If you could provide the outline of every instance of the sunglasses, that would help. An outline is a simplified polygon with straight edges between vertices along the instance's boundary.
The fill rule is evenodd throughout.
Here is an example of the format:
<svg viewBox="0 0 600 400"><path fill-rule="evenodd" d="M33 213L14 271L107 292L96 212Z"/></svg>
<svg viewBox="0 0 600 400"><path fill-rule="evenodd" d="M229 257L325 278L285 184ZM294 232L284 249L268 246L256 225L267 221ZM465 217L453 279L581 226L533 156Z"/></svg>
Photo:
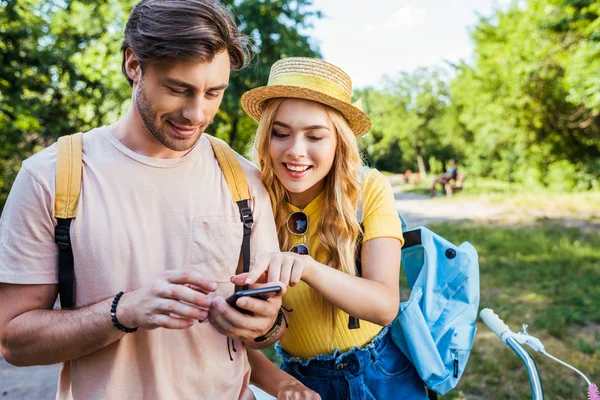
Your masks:
<svg viewBox="0 0 600 400"><path fill-rule="evenodd" d="M287 223L287 227L289 232L297 236L302 236L303 242L302 244L297 244L291 247L289 251L302 255L309 255L309 249L305 243L306 241L306 233L308 229L309 222L308 217L303 211L298 211L292 213L288 218Z"/></svg>

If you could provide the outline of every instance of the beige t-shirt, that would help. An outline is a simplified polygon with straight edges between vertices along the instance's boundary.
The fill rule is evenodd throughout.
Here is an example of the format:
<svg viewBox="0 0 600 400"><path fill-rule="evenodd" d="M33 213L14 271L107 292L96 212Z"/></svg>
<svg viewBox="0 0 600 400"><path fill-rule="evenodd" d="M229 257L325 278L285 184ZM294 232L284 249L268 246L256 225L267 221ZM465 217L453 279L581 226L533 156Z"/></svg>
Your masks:
<svg viewBox="0 0 600 400"><path fill-rule="evenodd" d="M83 134L83 173L81 194L76 218L70 227L75 263L75 306L82 307L113 296L120 291L134 290L153 280L163 271L171 269L192 269L202 272L205 277L219 282L217 294L225 297L233 293L234 285L228 280L235 274L241 247L243 230L237 206L233 201L209 142L204 136L187 155L178 159L158 159L142 156L130 150L117 140L105 126ZM57 399L237 399L248 384L249 367L244 346L235 341L237 352L230 352L235 360L230 362L226 337L217 332L210 323L206 322L184 330L155 329L151 331L139 330L97 352L62 364ZM6 204L0 223L0 282L23 284L57 284L57 247L54 241L55 220L53 213L56 149L55 144L24 161ZM258 169L239 156L250 186L254 221L251 238L251 264L261 253L279 251L269 197L262 185Z"/></svg>

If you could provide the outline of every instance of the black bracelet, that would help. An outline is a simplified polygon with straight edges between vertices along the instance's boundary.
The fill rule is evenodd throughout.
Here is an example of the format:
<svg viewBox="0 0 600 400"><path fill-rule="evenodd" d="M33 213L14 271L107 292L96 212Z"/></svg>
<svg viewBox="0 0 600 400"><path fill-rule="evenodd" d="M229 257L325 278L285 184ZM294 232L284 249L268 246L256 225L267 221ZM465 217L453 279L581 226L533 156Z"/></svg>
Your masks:
<svg viewBox="0 0 600 400"><path fill-rule="evenodd" d="M116 313L117 305L120 299L124 293L125 292L121 291L114 298L111 307L110 315L114 326L120 330L126 333L132 333L136 332L138 328L128 328L120 324L117 318Z"/></svg>

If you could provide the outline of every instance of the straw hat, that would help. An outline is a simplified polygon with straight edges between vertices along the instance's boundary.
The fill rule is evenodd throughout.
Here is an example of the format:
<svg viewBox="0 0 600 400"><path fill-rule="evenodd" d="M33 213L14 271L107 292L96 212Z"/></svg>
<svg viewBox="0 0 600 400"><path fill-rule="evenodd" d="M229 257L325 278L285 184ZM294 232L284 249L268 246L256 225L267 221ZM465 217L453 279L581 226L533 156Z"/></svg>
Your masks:
<svg viewBox="0 0 600 400"><path fill-rule="evenodd" d="M242 107L247 114L258 122L261 117L263 103L267 100L275 98L295 98L316 101L338 110L349 122L350 127L358 137L370 131L371 125L370 118L361 110L360 101L355 104L351 104L352 83L350 78L345 72L335 65L313 58L290 57L282 59L274 63L271 69L267 86L259 87L244 93L241 99Z"/></svg>

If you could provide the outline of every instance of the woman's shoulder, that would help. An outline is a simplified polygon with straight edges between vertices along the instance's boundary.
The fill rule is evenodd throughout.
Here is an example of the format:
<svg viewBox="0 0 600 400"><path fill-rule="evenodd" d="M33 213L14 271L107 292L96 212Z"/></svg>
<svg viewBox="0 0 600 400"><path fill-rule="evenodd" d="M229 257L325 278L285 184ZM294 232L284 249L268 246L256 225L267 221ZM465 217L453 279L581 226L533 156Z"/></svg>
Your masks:
<svg viewBox="0 0 600 400"><path fill-rule="evenodd" d="M365 166L361 168L362 192L369 192L374 190L379 191L386 188L391 186L388 180L379 170Z"/></svg>
<svg viewBox="0 0 600 400"><path fill-rule="evenodd" d="M364 230L363 242L376 238L383 237L391 237L398 238L402 243L402 228L398 214L395 197L391 183L386 176L376 169L370 169L365 176L362 191L362 214L359 213L359 219L362 219Z"/></svg>

